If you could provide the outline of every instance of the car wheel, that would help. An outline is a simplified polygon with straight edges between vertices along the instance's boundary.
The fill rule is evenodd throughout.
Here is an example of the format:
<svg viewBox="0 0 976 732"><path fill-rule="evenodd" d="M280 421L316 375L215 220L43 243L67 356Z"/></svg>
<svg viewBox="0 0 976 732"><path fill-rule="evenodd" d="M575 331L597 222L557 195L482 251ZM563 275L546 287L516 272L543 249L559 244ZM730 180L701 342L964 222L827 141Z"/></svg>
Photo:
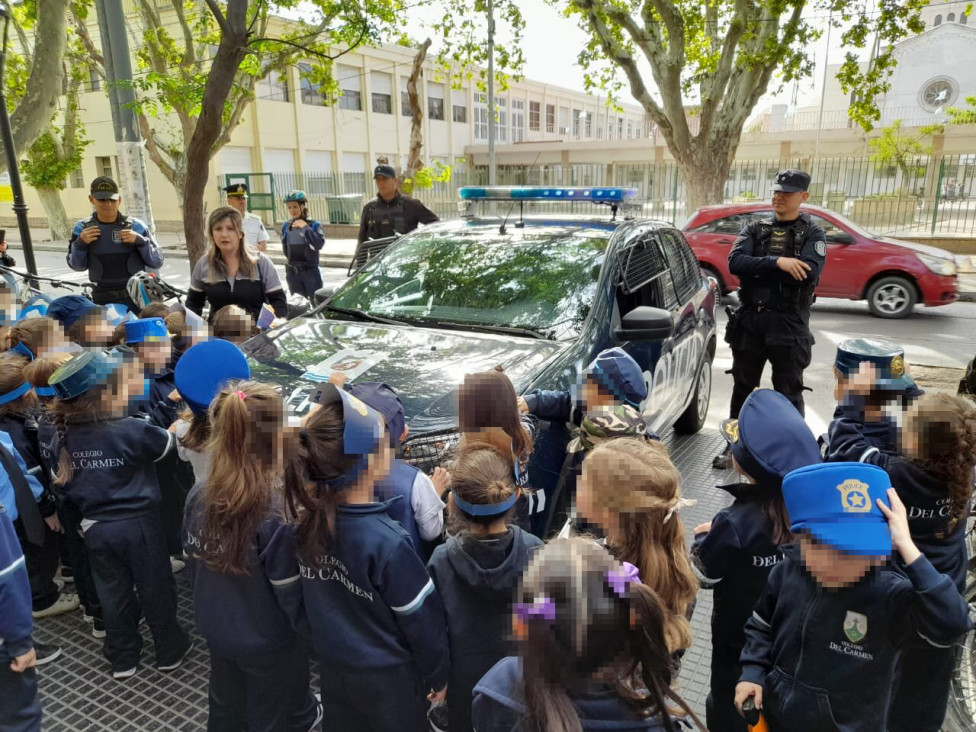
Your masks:
<svg viewBox="0 0 976 732"><path fill-rule="evenodd" d="M685 410L674 424L675 432L690 434L698 432L704 425L708 410L710 401L712 374L712 358L705 358L700 366L696 376L695 389L692 399Z"/></svg>
<svg viewBox="0 0 976 732"><path fill-rule="evenodd" d="M726 295L728 291L722 278L716 270L707 265L699 265L704 276L713 278L717 282L719 293L722 296Z"/></svg>
<svg viewBox="0 0 976 732"><path fill-rule="evenodd" d="M889 319L898 319L906 317L911 313L917 297L914 285L907 279L896 276L889 276L880 279L872 284L867 293L868 306L871 313L878 317Z"/></svg>

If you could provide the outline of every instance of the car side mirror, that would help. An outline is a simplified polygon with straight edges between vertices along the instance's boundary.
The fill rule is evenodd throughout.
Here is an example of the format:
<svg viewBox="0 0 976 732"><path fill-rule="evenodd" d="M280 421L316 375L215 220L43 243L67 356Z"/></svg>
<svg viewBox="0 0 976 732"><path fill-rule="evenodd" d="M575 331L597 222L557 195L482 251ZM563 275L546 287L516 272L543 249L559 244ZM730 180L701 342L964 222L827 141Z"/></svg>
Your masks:
<svg viewBox="0 0 976 732"><path fill-rule="evenodd" d="M621 319L620 326L615 329L614 336L619 341L652 341L663 340L671 336L674 330L674 323L672 314L668 311L658 308L646 306L639 306L624 315Z"/></svg>
<svg viewBox="0 0 976 732"><path fill-rule="evenodd" d="M829 234L827 237L827 242L842 244L853 244L855 240L849 233L840 231Z"/></svg>
<svg viewBox="0 0 976 732"><path fill-rule="evenodd" d="M334 284L327 284L316 290L314 296L314 301L316 305L318 305L331 299L338 288L338 286Z"/></svg>

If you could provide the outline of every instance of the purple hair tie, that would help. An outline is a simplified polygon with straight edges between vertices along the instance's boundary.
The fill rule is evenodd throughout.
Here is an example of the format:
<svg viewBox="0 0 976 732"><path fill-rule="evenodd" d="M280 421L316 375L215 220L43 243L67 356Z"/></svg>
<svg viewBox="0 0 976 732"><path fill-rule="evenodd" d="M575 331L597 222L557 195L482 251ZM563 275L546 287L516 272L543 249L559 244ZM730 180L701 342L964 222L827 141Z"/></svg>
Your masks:
<svg viewBox="0 0 976 732"><path fill-rule="evenodd" d="M556 610L554 602L551 598L544 596L540 596L530 603L517 602L514 607L514 611L517 617L524 620L534 617L541 617L549 622L553 622L556 617Z"/></svg>
<svg viewBox="0 0 976 732"><path fill-rule="evenodd" d="M636 566L628 562L622 562L620 570L611 570L607 572L606 579L615 594L620 597L626 596L628 586L631 584L641 584L639 572Z"/></svg>

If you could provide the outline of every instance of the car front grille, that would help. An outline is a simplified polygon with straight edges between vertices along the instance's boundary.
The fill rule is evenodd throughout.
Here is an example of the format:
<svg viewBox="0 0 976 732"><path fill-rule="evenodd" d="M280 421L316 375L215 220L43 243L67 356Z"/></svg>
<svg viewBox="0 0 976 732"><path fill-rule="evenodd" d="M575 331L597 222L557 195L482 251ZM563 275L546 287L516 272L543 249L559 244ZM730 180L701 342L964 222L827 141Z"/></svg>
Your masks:
<svg viewBox="0 0 976 732"><path fill-rule="evenodd" d="M436 466L440 465L452 454L460 439L460 434L454 430L438 431L409 437L406 443L402 446L403 459L409 464L429 474Z"/></svg>

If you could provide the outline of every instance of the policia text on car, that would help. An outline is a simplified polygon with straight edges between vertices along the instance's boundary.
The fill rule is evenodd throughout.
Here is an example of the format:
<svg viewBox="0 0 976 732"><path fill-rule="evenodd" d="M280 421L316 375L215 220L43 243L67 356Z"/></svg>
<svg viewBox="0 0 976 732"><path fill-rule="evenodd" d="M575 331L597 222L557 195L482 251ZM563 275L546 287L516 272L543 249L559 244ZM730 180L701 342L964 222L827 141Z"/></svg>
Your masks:
<svg viewBox="0 0 976 732"><path fill-rule="evenodd" d="M808 199L809 174L801 171L787 170L777 173L772 202L774 216L772 221L757 221L746 224L729 253L729 270L740 279L739 296L741 307L734 312L730 310L725 339L732 349L733 363L731 371L734 381L729 418L737 418L745 398L759 385L766 362L771 363L773 388L786 396L803 414L803 370L810 364L814 339L809 327L810 306L814 300L814 292L826 261L827 247L825 232L812 222L809 216L800 212L800 205ZM731 466L727 450L713 460L715 468L727 468Z"/></svg>

